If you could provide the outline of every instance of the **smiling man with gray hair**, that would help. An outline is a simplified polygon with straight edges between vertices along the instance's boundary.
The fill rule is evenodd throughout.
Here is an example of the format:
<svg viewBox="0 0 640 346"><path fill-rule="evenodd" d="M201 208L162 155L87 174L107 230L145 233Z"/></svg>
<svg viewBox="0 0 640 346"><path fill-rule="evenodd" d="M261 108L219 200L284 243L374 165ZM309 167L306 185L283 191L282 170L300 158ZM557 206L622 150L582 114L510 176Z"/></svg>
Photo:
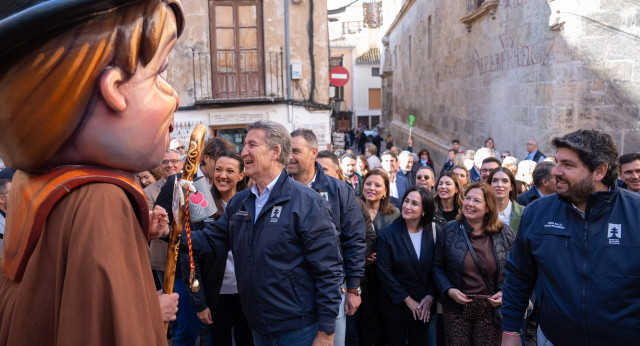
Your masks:
<svg viewBox="0 0 640 346"><path fill-rule="evenodd" d="M274 122L262 120L249 125L244 147L241 154L245 165L245 174L255 182L251 189L240 191L231 199L224 214L218 221L207 225L204 232L192 232L194 250L198 256L226 256L231 249L235 262L236 276L240 300L256 345L310 345L315 342L324 345L332 343L338 309L341 302L340 286L343 281L342 260L338 236L329 207L321 195L290 177L284 169L289 162L292 151L291 137L285 127Z"/></svg>

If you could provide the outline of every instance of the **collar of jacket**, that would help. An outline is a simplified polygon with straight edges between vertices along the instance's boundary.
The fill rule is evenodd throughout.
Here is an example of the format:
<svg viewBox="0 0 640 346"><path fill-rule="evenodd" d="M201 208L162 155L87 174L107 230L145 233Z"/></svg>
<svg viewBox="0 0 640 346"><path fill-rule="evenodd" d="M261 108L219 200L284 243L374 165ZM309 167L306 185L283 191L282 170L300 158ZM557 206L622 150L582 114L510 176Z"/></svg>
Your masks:
<svg viewBox="0 0 640 346"><path fill-rule="evenodd" d="M312 190L313 188L316 192L320 190L328 185L328 178L324 173L322 166L316 161L315 164L315 169L316 175L315 180L312 185Z"/></svg>
<svg viewBox="0 0 640 346"><path fill-rule="evenodd" d="M529 190L532 190L532 192L535 196L535 197L539 198L544 196L545 195L541 196L542 194L539 189L538 189L536 185L532 185Z"/></svg>
<svg viewBox="0 0 640 346"><path fill-rule="evenodd" d="M585 220L589 220L591 218L598 217L607 212L608 212L615 200L619 190L615 183L610 186L608 190L604 191L600 191L592 193L589 197L585 209ZM573 209L573 207L571 203L565 200L561 199L566 204Z"/></svg>
<svg viewBox="0 0 640 346"><path fill-rule="evenodd" d="M261 215L270 210L273 205L280 202L291 199L291 191L292 187L291 184L296 181L288 175L285 169L283 169L280 174L278 179L271 192L267 201L261 211ZM245 209L255 211L255 200L256 196L247 189L248 193L248 198L244 201ZM252 212L251 217L253 218L254 216ZM258 219L261 217L258 215Z"/></svg>

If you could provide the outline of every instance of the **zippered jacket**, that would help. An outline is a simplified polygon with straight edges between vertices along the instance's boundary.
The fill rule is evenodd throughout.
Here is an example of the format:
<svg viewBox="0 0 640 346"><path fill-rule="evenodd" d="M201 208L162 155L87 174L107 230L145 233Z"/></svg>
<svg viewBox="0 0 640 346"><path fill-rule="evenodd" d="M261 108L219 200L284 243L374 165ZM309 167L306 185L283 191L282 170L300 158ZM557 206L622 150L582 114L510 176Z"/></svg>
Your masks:
<svg viewBox="0 0 640 346"><path fill-rule="evenodd" d="M244 313L251 329L264 335L296 330L318 323L318 331L334 333L336 319L341 301L340 286L343 281L342 259L339 244L338 234L334 226L330 209L325 200L316 192L292 179L283 170L255 222L255 195L248 189L238 192L230 201L223 216L215 222L207 225L203 232L193 232L192 237L193 247L198 256L226 256L230 248L234 257L238 290Z"/></svg>
<svg viewBox="0 0 640 346"><path fill-rule="evenodd" d="M576 208L556 195L538 199L526 207L514 245L511 250L506 267L506 279L503 291L503 329L509 331L520 330L528 299L535 286L538 306L537 316L540 327L547 338L555 345L637 345L640 334L640 195L612 186L609 191L592 193L586 205L584 218Z"/></svg>
<svg viewBox="0 0 640 346"><path fill-rule="evenodd" d="M364 275L364 269L366 245L366 232L364 220L353 189L343 181L336 179L325 174L321 165L316 162L315 165L316 177L311 188L320 194L327 202L332 212L333 218L333 222L339 235L340 243L343 257L347 288L354 289L360 287L360 280Z"/></svg>
<svg viewBox="0 0 640 346"><path fill-rule="evenodd" d="M445 227L437 240L432 269L432 275L440 295L438 298L444 307L450 310L461 314L464 306L456 302L448 296L447 291L451 288L456 288L462 291L463 283L463 264L469 250L460 227L460 222L456 220L451 220ZM503 228L501 232L490 234L493 244L492 248L498 271L497 281L491 283L498 292L502 288L505 275L504 267L509 249L514 241L515 235L513 230L507 225L503 225ZM464 219L462 224L469 237L473 230L472 226Z"/></svg>

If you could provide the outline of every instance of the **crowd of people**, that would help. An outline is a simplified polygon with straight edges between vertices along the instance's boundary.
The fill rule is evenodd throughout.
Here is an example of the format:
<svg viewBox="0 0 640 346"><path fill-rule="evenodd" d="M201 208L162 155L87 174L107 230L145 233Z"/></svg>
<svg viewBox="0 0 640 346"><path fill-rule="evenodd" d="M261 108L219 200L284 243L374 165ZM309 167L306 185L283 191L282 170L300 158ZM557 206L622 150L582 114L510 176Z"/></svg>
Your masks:
<svg viewBox="0 0 640 346"><path fill-rule="evenodd" d="M456 139L438 173L427 149L412 153L411 140L402 152L392 145L378 156L375 144L366 145L364 155L357 155L353 149L320 152L314 131L302 128L289 134L282 125L265 120L250 125L241 154L226 138L216 137L206 142L197 174L208 183L212 213L190 225L192 246L183 231L172 296L159 296L164 320L171 321L168 339L175 345L211 344L224 345L310 344L315 342L340 345L523 345L537 342L543 345L571 343L577 335L595 344L611 341L604 328L582 329L593 321L580 313L593 306L602 307L599 300L581 305L570 289L587 279L594 287L580 297L611 291L609 286L579 276L578 272L610 281L629 307L628 313L606 308L598 314L609 323L632 328L639 308L628 289L636 283L637 265L614 262L620 256L636 256L621 245L636 243L633 227L640 201L640 153L629 153L619 156L610 136L596 131L578 131L553 140L558 155L550 158L539 151L535 139L527 142L528 155L520 162L507 152L497 152L491 137L477 150L462 151ZM174 183L181 178L187 148L180 140L173 140L156 168L136 174L150 210L162 210L168 219L150 242L149 262L157 290L162 290L167 257L169 225L173 222ZM3 231L14 170L7 168L0 171L0 231ZM604 228L608 246L593 253L618 271L611 273L575 249L598 247L601 241L587 242L600 228ZM189 246L192 250L199 291L192 289ZM562 270L564 264L582 257L586 267ZM617 340L631 340L635 332L624 331ZM557 329L564 322L573 338ZM583 231L585 244L577 245ZM564 250L569 257L557 256ZM568 324L561 316L576 322ZM177 298L177 309L170 301Z"/></svg>
<svg viewBox="0 0 640 346"><path fill-rule="evenodd" d="M595 217L592 204L614 197L598 197L598 191L615 195L622 204L615 220L619 232L625 228L639 197L622 191L640 192L640 153L619 156L609 137L596 131L579 131L553 140L559 154L554 158L538 152L536 140L527 141L528 155L521 163L504 151L499 156L490 137L479 150L462 152L456 139L438 174L426 148L414 154L410 145L399 153L394 145L378 156L376 145L366 145L364 155L357 155L351 150L319 151L316 135L309 129L298 129L290 134L279 124L263 120L249 126L242 153L223 137L211 138L205 145L198 173L209 185L214 213L190 225L195 275L202 289L193 291L186 234L184 229L173 291L177 293L177 309L161 301L165 320L171 320L168 338L175 345L213 344L218 345L246 345L331 343L338 345L496 345L506 341L522 345L540 340L567 341L554 324L562 314L580 320L574 305L564 310L544 302L542 295L559 300L560 308L573 302L561 294L576 282L564 282L568 287L556 287L556 275L565 275L557 266L548 269L551 254L533 249L531 244L543 240L566 248L577 239L567 225L542 224L545 203L553 205L554 214L564 202L585 220L605 217L609 213L603 205ZM168 229L173 221L174 181L180 180L187 148L180 140L172 140L158 167L137 174L150 210L165 209L169 220L150 244L150 263L157 290L162 289L168 244ZM0 225L4 226L13 169L0 170ZM599 330L575 330L589 340L606 340ZM588 175L581 178L574 171L581 167ZM615 320L623 326L637 320ZM619 239L621 233L614 233L607 240ZM634 282L619 281L623 289ZM633 274L638 266L625 266ZM621 333L624 341L634 333ZM612 312L615 318L629 317ZM550 226L554 232L541 232Z"/></svg>
<svg viewBox="0 0 640 346"><path fill-rule="evenodd" d="M389 134L373 133L370 145L363 133L349 132L343 152L320 151L314 131L301 128L291 133L281 124L266 120L249 124L241 153L226 139L214 137L205 144L197 179L187 182L193 163L185 164L186 144L170 139L180 98L166 80L168 55L185 29L185 17L179 0L101 1L9 1L1 7L0 94L5 106L0 121L0 156L9 167L0 172L0 345L167 345L221 344L227 345L522 345L527 329L533 325L539 345L630 345L640 339L640 237L636 230L640 220L640 154L619 153L610 135L594 130L579 130L553 139L554 158L542 154L533 138L526 143L527 155L520 162L507 151L498 152L491 137L476 151L461 151L459 140L453 140L445 162L438 168L426 147L414 155L411 139L401 152ZM171 283L173 268L166 274L169 227L182 234L172 287L162 287ZM189 223L180 224L180 185L188 187Z"/></svg>

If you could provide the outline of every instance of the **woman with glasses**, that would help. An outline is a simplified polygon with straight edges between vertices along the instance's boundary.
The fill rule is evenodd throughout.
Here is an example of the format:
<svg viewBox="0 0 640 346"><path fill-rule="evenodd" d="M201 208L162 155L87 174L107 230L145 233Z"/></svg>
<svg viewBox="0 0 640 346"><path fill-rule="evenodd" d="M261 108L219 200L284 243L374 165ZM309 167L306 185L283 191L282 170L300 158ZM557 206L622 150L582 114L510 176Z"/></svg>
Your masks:
<svg viewBox="0 0 640 346"><path fill-rule="evenodd" d="M416 186L422 187L426 189L427 191L432 192L435 181L433 170L429 166L420 167L416 173Z"/></svg>
<svg viewBox="0 0 640 346"><path fill-rule="evenodd" d="M492 137L490 137L486 139L484 143L484 147L491 149L494 153L497 158L499 152L496 150L494 140Z"/></svg>
<svg viewBox="0 0 640 346"><path fill-rule="evenodd" d="M436 172L435 171L434 165L429 152L427 149L422 149L418 154L420 166L427 166L431 167L432 171Z"/></svg>
<svg viewBox="0 0 640 346"><path fill-rule="evenodd" d="M517 200L518 194L515 177L511 171L511 170L505 167L498 167L488 176L488 181L493 189L496 197L497 203L498 217L504 224L508 225L517 233L524 208L524 206L518 205Z"/></svg>
<svg viewBox="0 0 640 346"><path fill-rule="evenodd" d="M434 259L433 276L439 291L444 309L444 323L446 344L451 346L486 345L501 345L501 315L498 311L502 304L502 295L501 288L504 282L505 274L504 267L508 253L515 238L513 229L499 221L495 195L490 186L484 183L477 182L470 185L465 195L462 209L455 221L449 222L438 239Z"/></svg>

